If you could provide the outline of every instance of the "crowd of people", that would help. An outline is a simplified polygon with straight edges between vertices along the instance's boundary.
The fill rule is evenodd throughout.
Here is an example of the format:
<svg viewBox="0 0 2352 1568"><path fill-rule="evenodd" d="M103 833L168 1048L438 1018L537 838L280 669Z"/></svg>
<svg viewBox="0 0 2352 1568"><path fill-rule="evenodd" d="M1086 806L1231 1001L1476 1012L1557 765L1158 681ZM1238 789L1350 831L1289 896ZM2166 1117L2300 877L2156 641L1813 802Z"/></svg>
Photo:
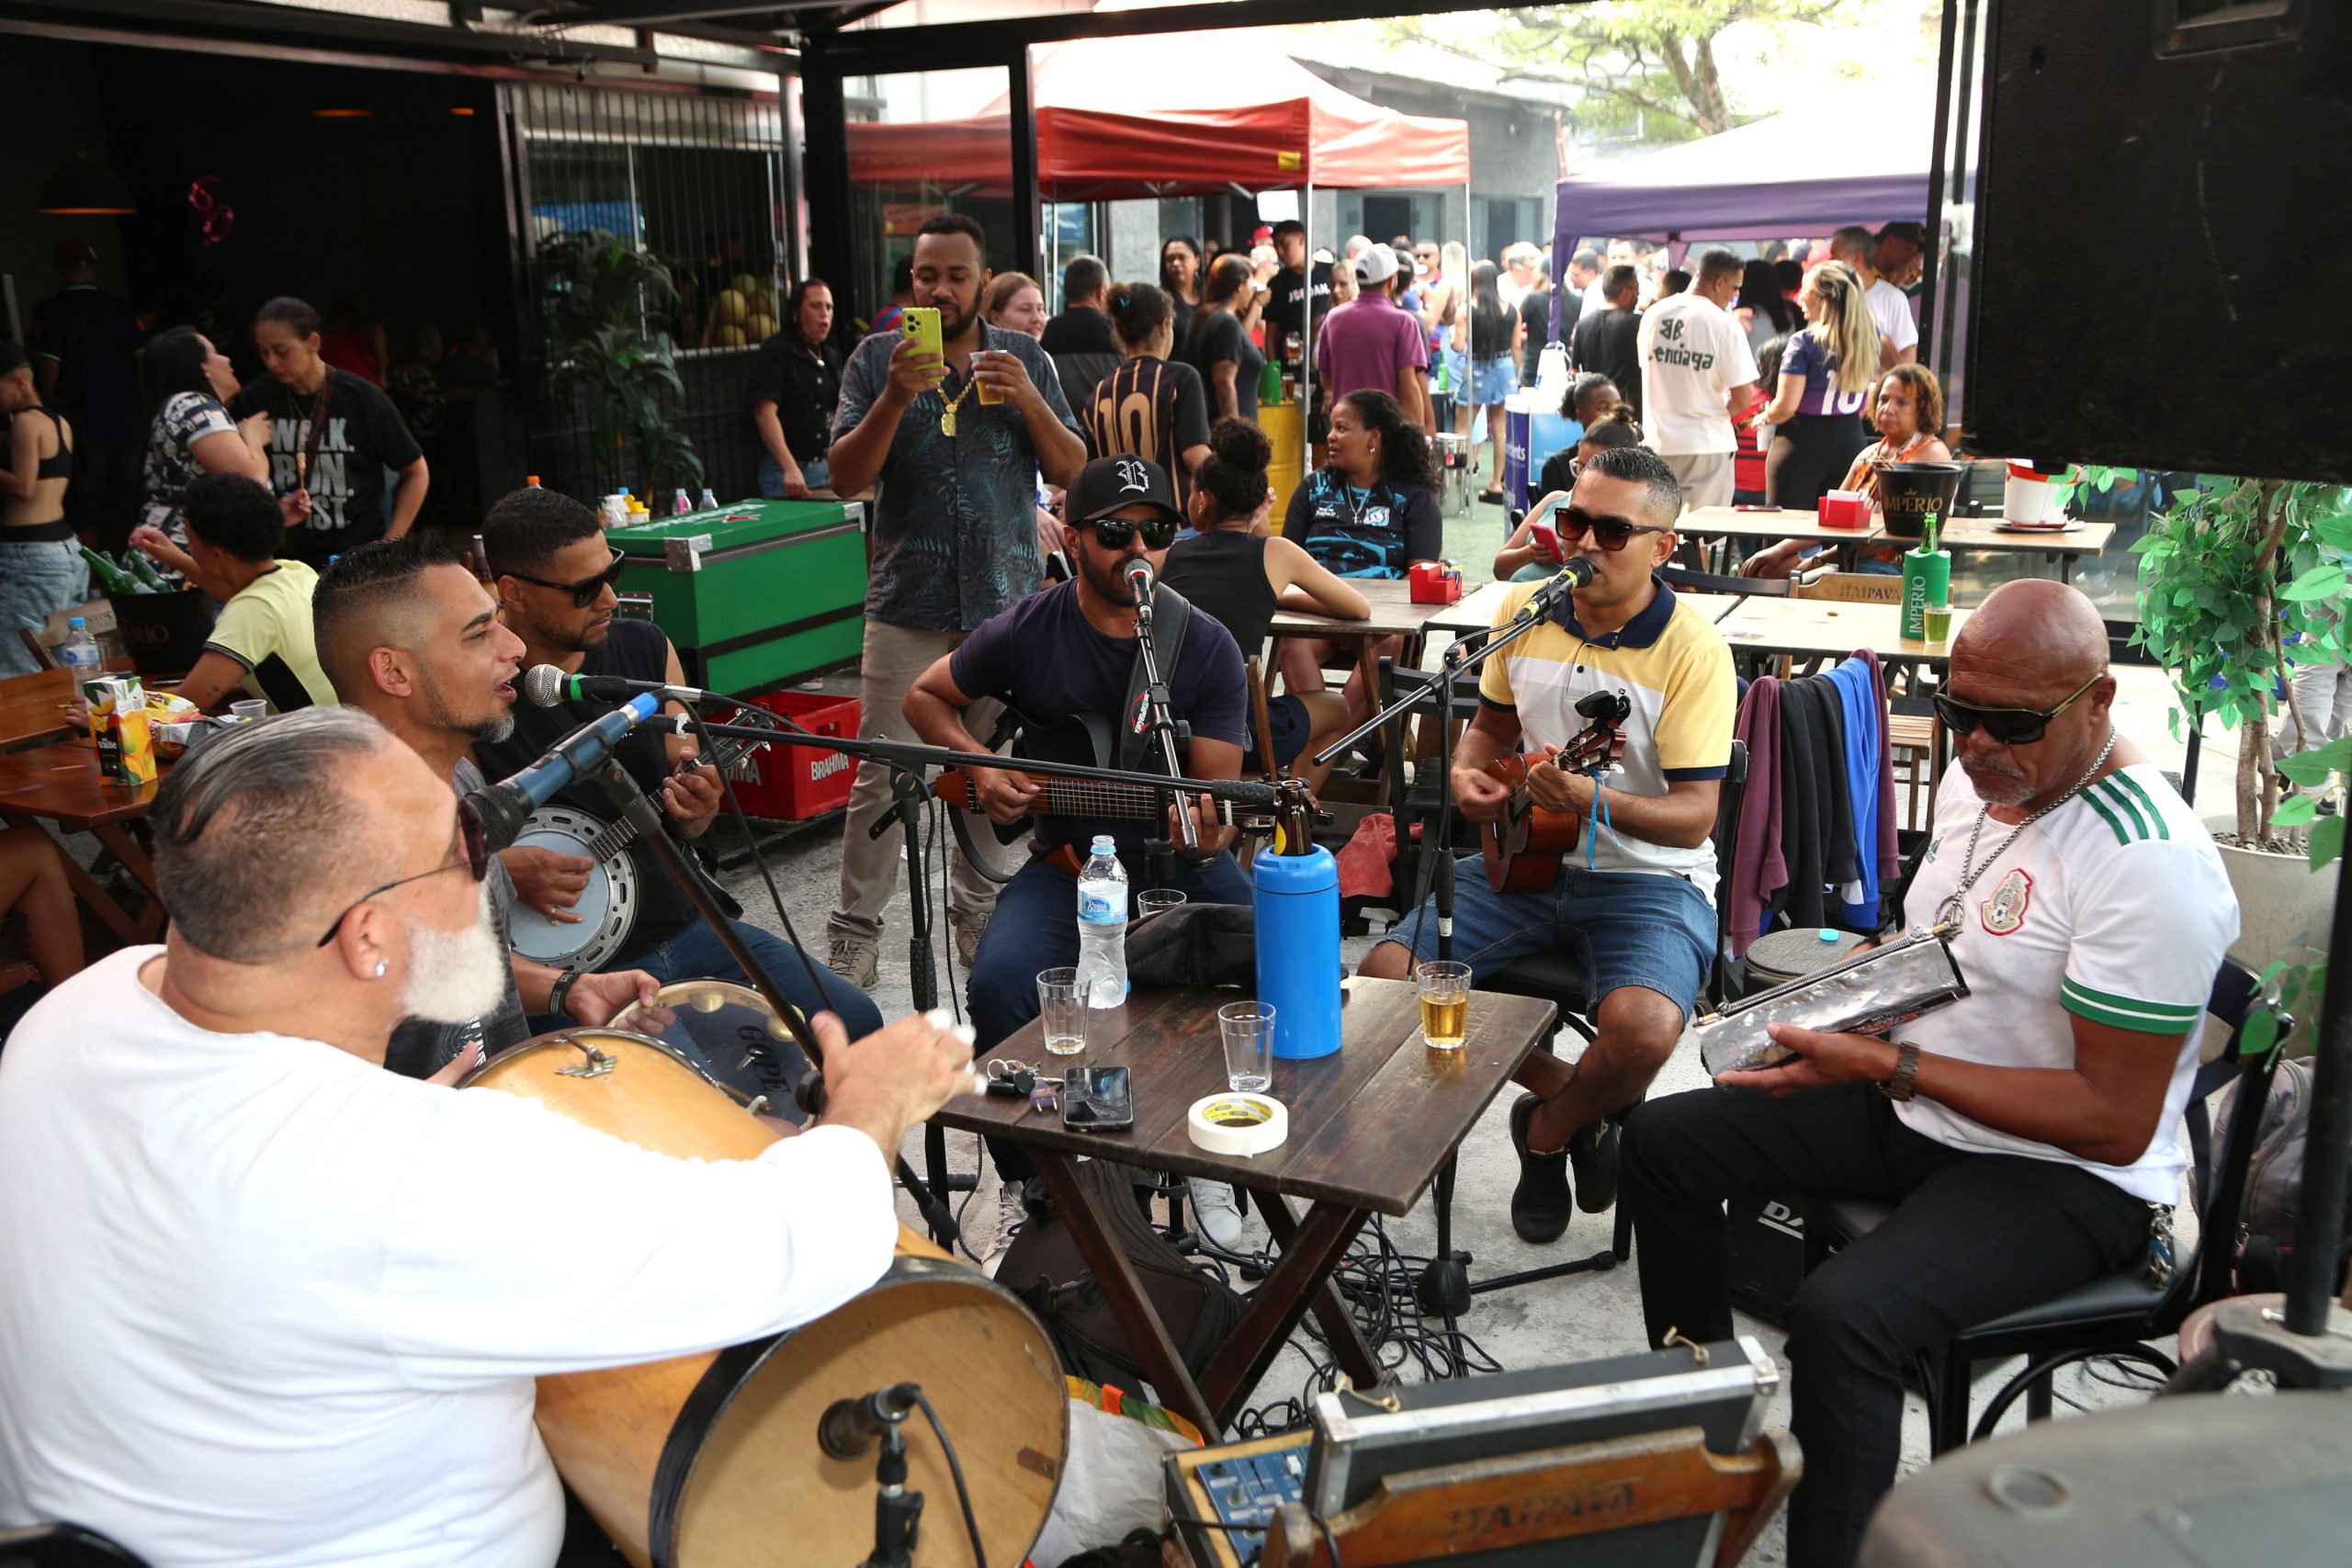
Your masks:
<svg viewBox="0 0 2352 1568"><path fill-rule="evenodd" d="M1139 887L1157 824L1052 809L1039 777L1057 764L1138 765L1123 723L1138 666L1136 561L1150 562L1186 773L1212 781L1304 760L1368 709L1374 693L1326 687L1329 648L1271 635L1278 606L1365 615L1363 587L1442 554L1434 436L1545 371L1528 340L1566 324L1564 410L1578 434L1537 479L1567 503L1505 545L1498 576L1546 576L1572 553L1592 576L1484 671L1446 788L1471 822L1506 809L1491 761L1555 755L1587 726L1578 703L1606 690L1631 704L1614 772L1528 769L1534 803L1608 823L1541 893L1495 893L1471 859L1457 873L1452 950L1484 981L1518 957L1579 941L1590 951L1593 1040L1578 1060L1530 1055L1510 1115L1513 1228L1538 1246L1621 1199L1633 1205L1647 1336L1729 1337L1723 1200L1796 1191L1881 1196L1894 1216L1809 1278L1793 1308L1794 1426L1807 1460L1788 1526L1792 1562L1844 1564L1896 1469L1905 1356L2138 1257L2183 1163L2174 1141L2210 977L2236 931L2234 901L2198 817L2115 727L2104 623L2071 586L2023 581L1990 593L1954 640L1936 704L1954 751L1910 899L1951 909L1970 996L1887 1039L1773 1025L1789 1060L1713 1089L1647 1100L1716 959L1716 829L1738 694L1724 637L1661 577L1687 509L1739 492L1743 431L1761 431L1762 483L1787 503L1940 450L1941 389L1902 332L1905 231L1838 232L1823 259L1698 251L1682 279L1634 255L1577 250L1555 290L1539 246L1471 265L1458 246L1351 241L1325 270L1295 225L1270 225L1263 256L1170 240L1156 280L1116 281L1091 256L1069 264L1057 315L1033 277L990 272L981 226L944 213L921 224L890 324L838 354L831 289L805 278L751 369L749 422L770 494L870 497L861 732L978 754L1010 743L1029 769L975 768L946 899L973 1023L883 1018L871 995L903 848L873 829L895 801L885 769L857 768L820 966L758 926L705 920L641 839L628 847L645 898L625 950L593 972L559 971L512 952L517 912L568 918L590 863L536 848L493 852L467 795L520 769L597 709L516 704L523 667L683 685L681 656L657 624L615 616L621 555L582 502L531 485L488 508L471 561L413 529L429 474L401 412L300 299L272 299L252 323L266 375L241 387L209 337L176 328L145 348L166 395L153 417L135 543L221 608L184 693L206 707L247 691L279 714L194 750L162 784L151 813L167 938L62 973L0 1055L0 1519L67 1517L210 1560L556 1561L566 1521L546 1450L527 1437L534 1376L725 1347L808 1321L874 1281L896 1238L888 1165L910 1129L970 1086L967 1062L1035 1019L1038 973L1078 957L1072 887L1085 849L1106 835ZM490 1053L568 1023L597 1025L681 976L743 979L738 942L820 1023L831 1104L819 1125L750 1162L667 1161L507 1096L442 1093ZM0 349L10 611L74 548L65 502L88 446L34 362ZM711 827L722 792L693 739L646 727L616 752L681 842ZM1320 453L1272 530L1273 446L1253 417L1266 365L1306 368ZM1198 901L1251 902L1232 826L1200 803L1172 886ZM989 1150L1001 1198L970 1238L990 1258L1029 1213L1035 1172L1016 1145ZM1433 898L1372 947L1361 972L1400 979L1438 951ZM596 1191L522 1236L480 1201L528 1181ZM56 908L54 864L0 840L0 896ZM1195 1179L1190 1202L1212 1246L1242 1239L1233 1190ZM1254 658L1279 681L1261 737L1246 671ZM939 352L902 329L907 309L938 312Z"/></svg>

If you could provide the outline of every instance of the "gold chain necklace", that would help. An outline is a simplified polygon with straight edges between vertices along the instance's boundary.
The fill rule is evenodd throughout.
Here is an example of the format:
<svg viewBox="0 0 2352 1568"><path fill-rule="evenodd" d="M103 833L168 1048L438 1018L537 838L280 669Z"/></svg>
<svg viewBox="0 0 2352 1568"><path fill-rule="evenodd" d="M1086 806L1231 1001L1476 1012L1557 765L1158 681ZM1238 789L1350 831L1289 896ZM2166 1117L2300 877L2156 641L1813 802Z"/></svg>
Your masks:
<svg viewBox="0 0 2352 1568"><path fill-rule="evenodd" d="M945 402L939 423L940 433L950 439L956 435L956 412L958 407L978 385L976 378L967 378L967 386L951 400Z"/></svg>

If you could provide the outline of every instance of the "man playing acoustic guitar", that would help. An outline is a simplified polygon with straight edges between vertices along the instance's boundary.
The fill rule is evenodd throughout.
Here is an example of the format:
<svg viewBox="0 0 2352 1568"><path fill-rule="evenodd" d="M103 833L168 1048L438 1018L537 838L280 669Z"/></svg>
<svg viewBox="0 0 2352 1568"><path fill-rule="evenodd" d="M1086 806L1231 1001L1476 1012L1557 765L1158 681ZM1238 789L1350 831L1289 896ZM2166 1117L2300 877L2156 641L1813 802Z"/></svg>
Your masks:
<svg viewBox="0 0 2352 1568"><path fill-rule="evenodd" d="M1097 716L1119 737L1138 655L1135 593L1121 575L1132 560L1149 560L1156 572L1182 522L1168 477L1156 464L1126 455L1088 462L1068 489L1065 542L1079 572L989 619L918 678L902 704L908 722L930 744L976 753L986 747L964 724L963 710L983 697L997 697L1035 721ZM1150 795L1137 785L1138 816L1125 818L1054 814L1048 777L1042 766L1036 775L993 767L970 770L980 809L1000 824L1036 817L1031 860L1002 887L971 966L968 995L980 1050L1000 1043L1038 1014L1036 974L1077 960L1076 874L1096 834L1115 839L1133 889L1148 886L1142 844L1155 834ZM1155 600L1155 646L1176 719L1191 728L1187 776L1214 780L1238 779L1245 738L1246 685L1241 654L1230 633L1207 615L1191 614L1179 642L1170 612L1182 598L1162 585ZM1182 864L1173 883L1192 902L1250 903L1250 889L1227 849L1236 830L1196 808L1200 860ZM1074 724L1025 730L1022 754L1045 761L1096 764L1092 739ZM1009 1194L1033 1173L1016 1145L991 1146ZM1160 772L1156 749L1136 766ZM1108 802L1115 791L1094 784L1089 796ZM1157 835L1175 836L1172 820L1157 824ZM1018 1215L1008 1201L999 1230Z"/></svg>
<svg viewBox="0 0 2352 1568"><path fill-rule="evenodd" d="M1586 825L1552 884L1541 892L1493 893L1476 856L1457 868L1453 957L1472 964L1475 983L1523 957L1582 938L1590 946L1594 1039L1573 1066L1544 1053L1529 1056L1517 1076L1532 1090L1512 1108L1511 1135L1522 1166L1510 1207L1517 1234L1535 1245L1556 1240L1570 1221L1569 1160L1575 1162L1577 1206L1596 1213L1614 1202L1617 1115L1638 1100L1677 1043L1715 950L1712 834L1730 752L1736 701L1731 653L1711 624L1653 574L1674 552L1681 491L1665 461L1643 447L1618 447L1588 459L1555 521L1566 547L1591 564L1592 581L1558 604L1549 619L1482 666L1479 711L1457 747L1451 781L1457 807L1469 820L1491 823L1505 813L1512 792L1487 771L1525 740L1531 761L1556 755L1588 727L1577 702L1599 693L1628 697L1618 770L1595 775L1540 763L1527 768L1527 794L1535 807L1581 816ZM1397 979L1438 953L1438 927L1433 898L1371 951L1361 972ZM1538 585L1517 586L1498 613L1498 626L1515 615Z"/></svg>

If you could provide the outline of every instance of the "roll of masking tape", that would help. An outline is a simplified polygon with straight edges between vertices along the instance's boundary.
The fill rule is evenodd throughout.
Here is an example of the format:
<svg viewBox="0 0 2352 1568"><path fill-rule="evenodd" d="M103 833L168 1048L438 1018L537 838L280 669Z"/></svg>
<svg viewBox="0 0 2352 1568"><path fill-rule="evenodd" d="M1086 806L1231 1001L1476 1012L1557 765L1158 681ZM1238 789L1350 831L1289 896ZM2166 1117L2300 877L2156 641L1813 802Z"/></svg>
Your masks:
<svg viewBox="0 0 2352 1568"><path fill-rule="evenodd" d="M1287 1112L1281 1102L1266 1095L1231 1090L1198 1100L1190 1109L1187 1121L1192 1143L1204 1150L1221 1155L1250 1156L1281 1146L1287 1135Z"/></svg>

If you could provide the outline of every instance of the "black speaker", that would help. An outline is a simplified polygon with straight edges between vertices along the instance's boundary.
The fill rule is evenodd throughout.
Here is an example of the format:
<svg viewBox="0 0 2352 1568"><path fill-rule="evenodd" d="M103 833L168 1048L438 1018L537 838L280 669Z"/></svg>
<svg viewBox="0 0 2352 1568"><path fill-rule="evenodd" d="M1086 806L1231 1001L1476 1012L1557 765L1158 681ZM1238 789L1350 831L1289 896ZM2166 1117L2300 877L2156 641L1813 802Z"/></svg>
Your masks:
<svg viewBox="0 0 2352 1568"><path fill-rule="evenodd" d="M1978 452L2313 480L2352 481L2352 3L2317 0L1996 0L1991 9L1965 423Z"/></svg>

